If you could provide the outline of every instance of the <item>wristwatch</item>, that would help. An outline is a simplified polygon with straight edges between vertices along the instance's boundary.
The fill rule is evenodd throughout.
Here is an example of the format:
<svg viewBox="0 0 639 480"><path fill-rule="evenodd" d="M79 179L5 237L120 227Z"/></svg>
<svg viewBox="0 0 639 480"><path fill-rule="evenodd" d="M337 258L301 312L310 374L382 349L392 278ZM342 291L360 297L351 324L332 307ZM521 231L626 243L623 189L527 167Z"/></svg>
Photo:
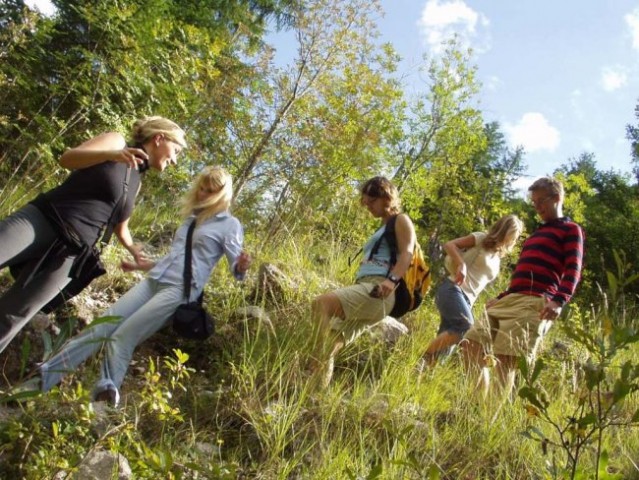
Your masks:
<svg viewBox="0 0 639 480"><path fill-rule="evenodd" d="M391 273L389 273L387 277L387 278L395 284L397 284L400 282L401 278L398 277Z"/></svg>

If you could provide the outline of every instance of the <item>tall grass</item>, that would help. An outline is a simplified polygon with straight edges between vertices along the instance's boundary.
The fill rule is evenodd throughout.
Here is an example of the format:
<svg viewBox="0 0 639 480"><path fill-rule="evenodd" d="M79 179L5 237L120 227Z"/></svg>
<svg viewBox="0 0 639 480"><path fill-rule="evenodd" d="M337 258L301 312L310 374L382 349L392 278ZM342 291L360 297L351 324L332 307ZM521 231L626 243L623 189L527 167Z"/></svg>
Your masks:
<svg viewBox="0 0 639 480"><path fill-rule="evenodd" d="M245 287L234 283L222 263L207 288L207 304L218 319L218 337L204 344L177 340L165 330L136 353L136 365L145 365L145 375L130 374L122 390L126 397L125 408L101 418L89 405L85 386L95 366L87 366L50 394L30 400L0 428L0 476L12 475L24 478L50 478L60 470L70 471L90 449L105 448L122 453L130 462L137 478L197 478L328 479L357 478L407 479L553 479L547 467L554 462L565 462L561 450L545 448L521 434L532 426L549 435L551 431L516 398L508 402L496 396L483 399L474 393L475 379L467 377L456 356L420 374L415 367L428 342L434 337L439 316L430 301L406 320L412 332L391 346L374 335L365 334L339 356L333 382L326 390L313 383L305 370L310 356L313 327L310 312L310 299L341 282L348 282L350 274L343 251L329 239L316 240L311 236L288 240L257 251L256 266L263 260L276 261L294 284L280 297L265 295L255 297L272 319L273 327L233 322L233 311L248 304L247 293L253 288L252 278ZM582 381L575 369L587 354L555 327L547 339L544 358L552 368L545 369L541 381L548 396L553 399L552 415L568 412ZM610 455L609 470L630 479L639 477L639 430L631 426L612 427L605 441ZM185 364L196 370L182 377L174 346L191 355ZM585 325L590 321L581 309L573 309L563 321ZM626 351L624 359L639 363L638 351ZM586 466L596 452L587 449L583 461ZM198 446L203 442L211 447L204 454ZM98 432L96 425L106 422L107 426ZM116 276L110 282L123 280Z"/></svg>

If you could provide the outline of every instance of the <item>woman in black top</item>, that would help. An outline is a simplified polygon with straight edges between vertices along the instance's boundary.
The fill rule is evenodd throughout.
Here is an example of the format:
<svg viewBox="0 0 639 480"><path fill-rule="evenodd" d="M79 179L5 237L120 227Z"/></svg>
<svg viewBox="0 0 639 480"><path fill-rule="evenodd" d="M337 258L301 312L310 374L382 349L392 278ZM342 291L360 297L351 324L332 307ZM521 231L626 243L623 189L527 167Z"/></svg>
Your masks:
<svg viewBox="0 0 639 480"><path fill-rule="evenodd" d="M19 271L15 282L0 298L0 353L35 314L53 299L75 278L83 277L83 270L90 262L93 248L108 231L113 231L122 245L131 253L136 264L144 259L142 252L133 242L128 223L140 185L140 173L150 168L162 171L168 166L176 163L176 157L185 145L185 134L177 124L165 118L156 116L140 119L134 123L129 144L120 133L112 132L104 133L66 151L60 158L60 165L73 171L61 185L40 195L30 203L0 222L0 268L12 267L12 271Z"/></svg>

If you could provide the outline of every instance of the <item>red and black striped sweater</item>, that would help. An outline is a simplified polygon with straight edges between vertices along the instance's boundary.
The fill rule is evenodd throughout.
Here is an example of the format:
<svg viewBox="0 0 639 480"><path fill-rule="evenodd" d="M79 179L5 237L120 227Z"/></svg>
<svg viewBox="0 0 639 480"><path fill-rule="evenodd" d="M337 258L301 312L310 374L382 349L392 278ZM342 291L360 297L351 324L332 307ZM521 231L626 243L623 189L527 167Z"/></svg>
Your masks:
<svg viewBox="0 0 639 480"><path fill-rule="evenodd" d="M583 259L584 233L580 226L572 221L567 217L563 217L545 223L539 226L525 241L508 289L497 297L500 298L510 293L517 293L538 296L545 296L562 306L570 300L580 279Z"/></svg>

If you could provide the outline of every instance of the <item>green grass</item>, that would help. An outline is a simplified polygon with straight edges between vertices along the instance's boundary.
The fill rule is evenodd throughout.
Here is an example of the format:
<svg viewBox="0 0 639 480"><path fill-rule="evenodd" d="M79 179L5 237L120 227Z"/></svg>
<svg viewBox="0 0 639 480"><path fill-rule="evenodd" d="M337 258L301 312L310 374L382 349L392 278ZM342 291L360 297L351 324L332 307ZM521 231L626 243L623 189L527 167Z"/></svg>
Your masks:
<svg viewBox="0 0 639 480"><path fill-rule="evenodd" d="M246 286L233 282L223 260L207 288L207 304L218 319L219 335L205 344L176 340L167 329L139 348L134 359L144 372L131 372L122 388L127 400L124 408L101 419L88 404L88 393L98 362L90 362L52 392L26 401L0 424L0 478L49 479L61 470L72 471L88 452L99 447L122 453L129 461L136 478L246 478L277 479L302 478L322 479L365 478L396 479L553 479L547 468L552 462L564 466L566 459L561 449L549 447L545 454L540 444L521 435L532 425L550 437L552 429L527 411L521 398L505 403L494 397L483 400L474 394L474 378L467 378L456 356L419 376L414 367L436 330L438 317L431 300L405 321L412 331L392 347L366 334L344 350L337 362L334 382L325 390L311 383L305 370L311 349L309 343L313 329L309 305L313 297L351 278L345 254L334 241L314 239L310 233L307 238L291 239L255 253L254 271ZM549 412L559 419L572 409L584 379L574 369L586 359L587 353L555 327L546 341L544 357L550 366L541 374L541 382L552 403ZM231 321L233 310L250 303L245 297L253 286L258 265L262 260L277 263L292 280L291 287L275 298L260 295L257 302L268 311L275 328L242 326ZM634 426L615 426L606 431L604 442L610 456L609 471L629 479L638 478L639 430ZM94 285L94 292L110 291L115 298L134 283L133 277L116 272L122 250L114 246L104 254L112 273ZM149 214L138 217L138 227L157 233L158 215ZM575 308L564 321L584 325L595 320L589 314ZM619 407L631 414L638 404L635 392ZM588 448L581 461L585 472L594 462L594 452ZM620 360L639 363L637 348L625 351ZM191 356L182 367L172 349L177 347ZM203 454L195 445L207 443L211 451ZM567 347L564 351L551 348L557 340ZM152 243L164 233L148 237Z"/></svg>

